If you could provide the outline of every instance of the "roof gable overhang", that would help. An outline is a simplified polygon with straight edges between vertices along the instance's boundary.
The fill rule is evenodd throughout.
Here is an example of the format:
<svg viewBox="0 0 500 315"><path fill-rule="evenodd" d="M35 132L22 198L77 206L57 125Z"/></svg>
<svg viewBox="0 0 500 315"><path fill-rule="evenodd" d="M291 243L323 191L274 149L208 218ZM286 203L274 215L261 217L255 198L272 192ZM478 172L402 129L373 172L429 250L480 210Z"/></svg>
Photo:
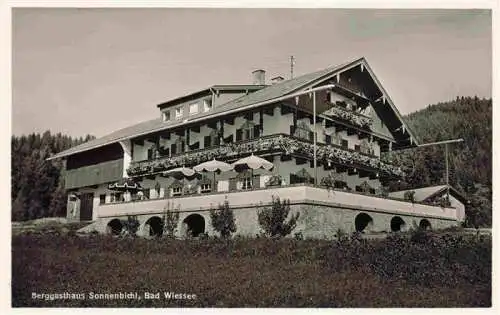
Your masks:
<svg viewBox="0 0 500 315"><path fill-rule="evenodd" d="M297 88L289 93L292 93L320 86L322 83L335 85L334 91L338 91L356 100L370 103L377 114L383 121L389 129L396 141L392 148L395 149L404 149L418 146L419 141L415 134L404 120L394 103L376 76L364 57L350 63L338 68L315 79L302 86ZM364 81L369 83L370 86L366 87L367 93L360 93L342 85L340 77L346 72L357 72L360 77L365 79Z"/></svg>
<svg viewBox="0 0 500 315"><path fill-rule="evenodd" d="M352 97L363 99L375 103L382 102L378 109L387 122L394 121L389 125L397 140L395 148L400 148L416 146L417 140L413 133L404 122L401 115L397 110L389 96L376 77L364 57L352 62L306 75L307 79L301 81L290 89L269 98L262 98L248 102L242 102L242 100L260 92L258 91L221 105L212 112L199 113L183 121L162 122L160 118L128 127L103 137L56 154L48 159L49 160L63 157L103 146L112 143L126 140L152 133L175 128L214 118L284 101L306 93L326 89L342 88L345 93L351 93ZM335 83L331 78L337 78L345 72L350 70L354 70L358 67L361 72L367 71L379 91L381 96L374 100L375 94L363 95L347 89ZM188 100L190 98L203 96L203 93L210 94L215 86L174 100L179 102ZM276 88L294 79L269 86L255 86L256 89L264 90ZM169 101L157 106L162 108L172 105ZM225 104L232 104L232 107L227 108Z"/></svg>
<svg viewBox="0 0 500 315"><path fill-rule="evenodd" d="M454 197L462 203L467 205L468 201L465 196L462 195L458 190L451 186L448 186L449 191L450 195ZM434 198L438 196L441 196L445 194L447 190L447 186L446 185L441 188L441 189L426 197L423 201L426 201Z"/></svg>

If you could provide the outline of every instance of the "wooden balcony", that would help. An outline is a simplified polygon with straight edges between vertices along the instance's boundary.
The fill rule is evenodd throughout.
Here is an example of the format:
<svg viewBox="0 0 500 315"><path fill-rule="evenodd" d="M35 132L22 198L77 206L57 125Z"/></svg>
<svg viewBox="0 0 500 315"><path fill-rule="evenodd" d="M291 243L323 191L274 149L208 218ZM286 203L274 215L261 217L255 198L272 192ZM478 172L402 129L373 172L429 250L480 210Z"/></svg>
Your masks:
<svg viewBox="0 0 500 315"><path fill-rule="evenodd" d="M373 120L369 117L334 103L328 103L329 109L321 114L324 115L335 120L339 120L350 124L356 127L368 130L372 129Z"/></svg>
<svg viewBox="0 0 500 315"><path fill-rule="evenodd" d="M215 147L191 151L147 161L132 162L127 172L129 176L145 176L161 172L175 167L186 166L193 166L203 162L215 159L226 161L232 161L253 153L257 155L270 154L280 154L304 158L312 160L314 148L312 142L306 140L283 134L275 134L254 139L225 144ZM381 161L376 156L344 148L331 144L324 144L318 143L316 152L317 154L317 160L325 164L330 163L346 167L358 168L373 172L380 173L380 176L403 176L403 172L400 168Z"/></svg>

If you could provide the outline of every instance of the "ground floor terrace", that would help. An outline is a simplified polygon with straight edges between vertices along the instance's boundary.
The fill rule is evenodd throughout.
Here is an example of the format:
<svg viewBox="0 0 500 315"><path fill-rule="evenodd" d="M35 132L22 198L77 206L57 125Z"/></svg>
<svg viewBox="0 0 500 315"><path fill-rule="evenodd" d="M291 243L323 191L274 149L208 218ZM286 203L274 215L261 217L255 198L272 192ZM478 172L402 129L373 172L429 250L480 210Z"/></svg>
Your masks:
<svg viewBox="0 0 500 315"><path fill-rule="evenodd" d="M115 203L102 204L97 206L95 222L87 229L88 233L92 230L102 233L118 234L122 232L125 220L131 215L136 216L139 222L138 235L146 237L160 236L163 232L162 220L168 209L179 212L180 216L175 236L182 238L204 234L215 235L210 219L210 210L227 201L234 214L237 228L236 235L254 237L262 232L258 223L258 213L262 208L271 206L273 197L290 200L291 215L298 212L299 218L295 229L290 236L297 234L305 238L321 238L328 239L335 238L339 232L350 233L357 231L363 233L388 233L420 228L427 229L440 229L458 225L456 209L409 202L398 199L353 192L339 189L327 189L304 183L277 187L269 187L243 191L209 193L201 195L190 195Z"/></svg>

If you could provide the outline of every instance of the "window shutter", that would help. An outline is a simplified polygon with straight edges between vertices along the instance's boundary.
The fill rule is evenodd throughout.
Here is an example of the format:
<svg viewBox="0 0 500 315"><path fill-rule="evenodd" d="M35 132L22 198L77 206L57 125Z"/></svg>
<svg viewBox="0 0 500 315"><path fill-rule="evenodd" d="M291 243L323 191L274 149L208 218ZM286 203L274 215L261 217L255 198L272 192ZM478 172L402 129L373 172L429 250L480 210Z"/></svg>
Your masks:
<svg viewBox="0 0 500 315"><path fill-rule="evenodd" d="M260 175L254 175L252 181L252 188L260 188Z"/></svg>
<svg viewBox="0 0 500 315"><path fill-rule="evenodd" d="M260 125L254 125L253 134L253 138L258 138L260 135Z"/></svg>
<svg viewBox="0 0 500 315"><path fill-rule="evenodd" d="M293 136L295 132L295 127L296 126L292 125L290 127L290 135Z"/></svg>
<svg viewBox="0 0 500 315"><path fill-rule="evenodd" d="M236 178L231 178L229 181L229 191L236 191Z"/></svg>
<svg viewBox="0 0 500 315"><path fill-rule="evenodd" d="M177 153L176 148L176 144L174 143L175 144L171 144L171 154L174 155Z"/></svg>
<svg viewBox="0 0 500 315"><path fill-rule="evenodd" d="M329 135L325 135L325 141L327 144L331 144L331 136Z"/></svg>
<svg viewBox="0 0 500 315"><path fill-rule="evenodd" d="M219 146L221 141L220 142L221 138L218 136L220 135L216 135L213 140L214 140L213 143L214 141L213 145Z"/></svg>
<svg viewBox="0 0 500 315"><path fill-rule="evenodd" d="M204 148L207 148L211 146L211 137L209 136L205 136L204 139Z"/></svg>
<svg viewBox="0 0 500 315"><path fill-rule="evenodd" d="M242 131L241 129L237 129L236 132L236 141L241 141L242 139Z"/></svg>
<svg viewBox="0 0 500 315"><path fill-rule="evenodd" d="M161 153L163 154L161 155L168 156L169 156L170 152L170 149L168 148L164 148Z"/></svg>
<svg viewBox="0 0 500 315"><path fill-rule="evenodd" d="M314 140L314 133L310 131L309 134L309 139L312 143Z"/></svg>

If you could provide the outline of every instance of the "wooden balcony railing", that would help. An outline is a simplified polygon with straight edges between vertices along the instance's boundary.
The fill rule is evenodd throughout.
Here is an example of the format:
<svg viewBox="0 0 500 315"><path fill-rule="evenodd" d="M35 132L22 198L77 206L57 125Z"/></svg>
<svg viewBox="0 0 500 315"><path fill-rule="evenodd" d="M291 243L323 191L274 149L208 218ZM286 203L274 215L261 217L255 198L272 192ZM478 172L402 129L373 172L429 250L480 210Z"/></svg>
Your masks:
<svg viewBox="0 0 500 315"><path fill-rule="evenodd" d="M338 119L349 123L355 126L370 130L372 126L373 122L372 118L366 116L360 113L348 109L334 103L327 103L331 107L322 114L326 116L334 119Z"/></svg>
<svg viewBox="0 0 500 315"><path fill-rule="evenodd" d="M141 176L164 171L175 167L186 166L193 166L209 160L216 159L225 161L229 160L233 160L252 153L257 154L275 153L279 152L283 154L299 156L312 159L314 150L313 143L308 141L283 134L275 134L254 139L225 144L220 146L177 154L170 157L164 157L152 160L136 162L132 162L127 172L129 176ZM373 171L380 172L380 175L395 176L403 176L403 172L400 168L381 161L377 157L359 152L342 148L338 146L322 144L318 143L316 152L318 161L334 163L347 166L364 168Z"/></svg>

